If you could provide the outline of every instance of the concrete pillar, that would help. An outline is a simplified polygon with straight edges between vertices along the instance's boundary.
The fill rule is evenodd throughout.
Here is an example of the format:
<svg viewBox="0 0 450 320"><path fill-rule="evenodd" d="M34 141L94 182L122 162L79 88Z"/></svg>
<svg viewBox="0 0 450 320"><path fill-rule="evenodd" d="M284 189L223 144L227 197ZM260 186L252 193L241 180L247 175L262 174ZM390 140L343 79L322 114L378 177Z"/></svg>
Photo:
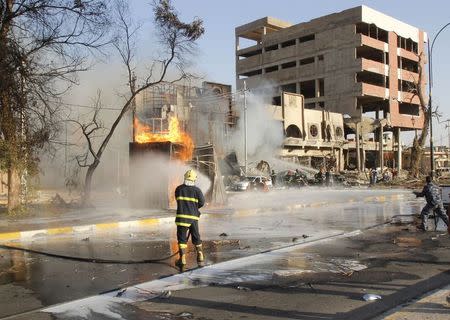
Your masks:
<svg viewBox="0 0 450 320"><path fill-rule="evenodd" d="M315 79L315 97L320 97L320 88L319 79Z"/></svg>
<svg viewBox="0 0 450 320"><path fill-rule="evenodd" d="M395 136L397 144L397 170L399 173L402 168L402 150L401 133L401 129L402 128L398 127L394 129L396 130L396 132Z"/></svg>
<svg viewBox="0 0 450 320"><path fill-rule="evenodd" d="M364 144L364 135L362 129L361 130L361 142L360 140L361 148L361 171L365 171L366 167L365 166L366 160L366 156Z"/></svg>
<svg viewBox="0 0 450 320"><path fill-rule="evenodd" d="M381 169L382 170L384 166L384 158L383 141L383 126L380 122L379 135L379 165Z"/></svg>
<svg viewBox="0 0 450 320"><path fill-rule="evenodd" d="M345 167L347 167L348 169L349 163L349 151L347 148L346 156L344 152L345 163Z"/></svg>
<svg viewBox="0 0 450 320"><path fill-rule="evenodd" d="M357 123L356 126L355 143L356 141L356 152L357 166L357 170L360 171L361 171L361 162L360 143L360 123Z"/></svg>

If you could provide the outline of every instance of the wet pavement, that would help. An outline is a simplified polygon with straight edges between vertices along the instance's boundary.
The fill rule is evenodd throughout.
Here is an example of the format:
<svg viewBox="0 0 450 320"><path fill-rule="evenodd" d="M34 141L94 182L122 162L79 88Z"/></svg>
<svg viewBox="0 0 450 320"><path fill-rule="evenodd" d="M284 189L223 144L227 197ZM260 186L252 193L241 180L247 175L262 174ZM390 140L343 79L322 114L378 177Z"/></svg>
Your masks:
<svg viewBox="0 0 450 320"><path fill-rule="evenodd" d="M339 203L317 208L302 208L294 210L278 210L255 214L251 213L204 215L200 224L208 261L212 266L176 276L174 283L190 286L209 285L230 285L237 283L270 281L274 278L283 279L311 273L325 273L348 274L364 270L367 266L356 259L329 258L323 259L321 253L296 250L296 245L350 232L383 223L391 217L400 214L418 213L423 203L408 196L398 200L385 202L377 201L354 202L343 204L342 193ZM92 295L117 288L132 287L140 283L161 279L167 284L166 276L178 274L172 266L175 258L156 264L97 264L53 258L29 253L0 250L0 309L0 318ZM122 260L135 260L161 258L173 254L177 250L174 227L169 224L156 229L131 229L110 233L56 237L37 237L31 242L14 244L38 250L82 257ZM140 294L135 294L136 299L126 300L126 307L122 304L98 304L99 310L87 309L85 314L76 308L59 315L61 319L152 319L164 319L161 312L143 311L127 304L131 302L146 300L165 291L157 287L149 290L142 286ZM255 255L271 248L287 247L285 252L274 254ZM287 203L265 196L265 205L272 207ZM196 266L192 252L189 257L188 268ZM222 264L231 259L240 259L227 266ZM248 195L240 195L239 201L245 202ZM191 276L198 271L199 277Z"/></svg>
<svg viewBox="0 0 450 320"><path fill-rule="evenodd" d="M109 222L130 221L151 218L173 217L174 209L167 210L129 209L127 200L117 196L112 199L100 201L95 208L82 209L67 207L42 206L31 209L28 215L10 216L2 215L0 219L0 232L9 232L35 230L50 228L86 225ZM317 206L332 203L339 203L367 201L392 195L396 195L408 197L412 194L408 191L397 189L383 189L377 190L365 188L341 189L311 188L275 190L268 193L256 192L233 193L229 194L228 203L225 208L217 208L211 207L203 208L202 212L214 214L232 213L234 211L250 210L254 209L263 210L270 210L290 207L294 208L311 205Z"/></svg>

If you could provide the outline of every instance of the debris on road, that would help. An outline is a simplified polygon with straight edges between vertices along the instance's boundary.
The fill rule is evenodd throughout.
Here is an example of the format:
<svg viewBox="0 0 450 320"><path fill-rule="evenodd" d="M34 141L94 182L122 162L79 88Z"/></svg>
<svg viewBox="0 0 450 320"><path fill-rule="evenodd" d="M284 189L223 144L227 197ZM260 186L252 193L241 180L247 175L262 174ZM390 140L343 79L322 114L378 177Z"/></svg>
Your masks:
<svg viewBox="0 0 450 320"><path fill-rule="evenodd" d="M176 316L179 317L191 319L193 318L193 314L188 312L183 312L181 313L180 313Z"/></svg>
<svg viewBox="0 0 450 320"><path fill-rule="evenodd" d="M395 239L394 237L393 243L396 244L401 247L417 247L421 245L422 243L423 242L419 239L414 237L396 237Z"/></svg>
<svg viewBox="0 0 450 320"><path fill-rule="evenodd" d="M166 291L164 291L157 297L163 299L167 299L171 297L172 294L170 290Z"/></svg>
<svg viewBox="0 0 450 320"><path fill-rule="evenodd" d="M222 237L226 237L229 235L225 233L222 233L218 236Z"/></svg>
<svg viewBox="0 0 450 320"><path fill-rule="evenodd" d="M251 289L247 287L241 286L237 286L236 289L244 291L251 291Z"/></svg>
<svg viewBox="0 0 450 320"><path fill-rule="evenodd" d="M373 294L366 294L362 296L363 300L368 301L380 300L383 298L379 295Z"/></svg>
<svg viewBox="0 0 450 320"><path fill-rule="evenodd" d="M226 240L212 240L211 243L216 246L221 245L219 246L230 245L238 245L240 244L240 240L236 239L228 239Z"/></svg>
<svg viewBox="0 0 450 320"><path fill-rule="evenodd" d="M120 297L125 293L127 289L125 289L127 288L123 289L117 292L118 293L114 296L116 297Z"/></svg>

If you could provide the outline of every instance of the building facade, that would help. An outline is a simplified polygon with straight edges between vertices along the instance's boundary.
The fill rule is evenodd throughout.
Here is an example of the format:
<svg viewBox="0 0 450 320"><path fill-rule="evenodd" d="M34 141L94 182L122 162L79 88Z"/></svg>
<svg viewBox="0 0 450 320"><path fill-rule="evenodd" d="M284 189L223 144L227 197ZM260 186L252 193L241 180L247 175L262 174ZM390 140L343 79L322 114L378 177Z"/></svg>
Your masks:
<svg viewBox="0 0 450 320"><path fill-rule="evenodd" d="M303 96L298 94L283 92L281 96L281 106L273 105L269 107L274 119L282 122L283 128L285 133L285 137L282 148L279 155L282 158L303 164L318 169L326 166L339 171L345 168L344 150L346 147L346 142L344 136L344 123L342 114L323 110L317 110L305 109Z"/></svg>
<svg viewBox="0 0 450 320"><path fill-rule="evenodd" d="M257 90L261 87L273 86L273 103L281 105L281 92L289 92L304 95L306 109L323 109L347 115L354 119L360 119L364 116L370 116L380 121L380 128L374 135L377 140L383 136L383 131L392 131L397 149L397 162L401 167L401 131L422 129L424 120L417 91L418 85L424 92L426 81L423 71L426 59L423 47L428 38L425 32L365 6L360 6L302 23L293 24L270 17L263 18L235 28L236 46L236 81L238 90L243 89L245 81L246 88ZM356 136L360 138L361 132L355 132Z"/></svg>

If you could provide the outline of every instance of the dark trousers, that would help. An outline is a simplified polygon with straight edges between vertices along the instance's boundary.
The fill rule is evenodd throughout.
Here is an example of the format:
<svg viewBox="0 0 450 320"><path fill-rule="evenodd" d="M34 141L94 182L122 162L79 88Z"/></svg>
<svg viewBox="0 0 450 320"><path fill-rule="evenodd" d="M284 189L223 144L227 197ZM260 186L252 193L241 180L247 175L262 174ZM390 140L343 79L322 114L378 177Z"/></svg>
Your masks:
<svg viewBox="0 0 450 320"><path fill-rule="evenodd" d="M433 206L427 203L421 212L422 224L422 226L425 230L427 226L428 216L428 215L433 212L439 216L444 222L447 226L449 225L448 216L447 216L443 207L442 204L437 205Z"/></svg>
<svg viewBox="0 0 450 320"><path fill-rule="evenodd" d="M198 221L194 221L190 226L191 227L177 226L177 236L178 244L181 245L187 245L187 233L189 230L190 234L192 243L197 246L201 244L202 242L200 236L198 224Z"/></svg>

